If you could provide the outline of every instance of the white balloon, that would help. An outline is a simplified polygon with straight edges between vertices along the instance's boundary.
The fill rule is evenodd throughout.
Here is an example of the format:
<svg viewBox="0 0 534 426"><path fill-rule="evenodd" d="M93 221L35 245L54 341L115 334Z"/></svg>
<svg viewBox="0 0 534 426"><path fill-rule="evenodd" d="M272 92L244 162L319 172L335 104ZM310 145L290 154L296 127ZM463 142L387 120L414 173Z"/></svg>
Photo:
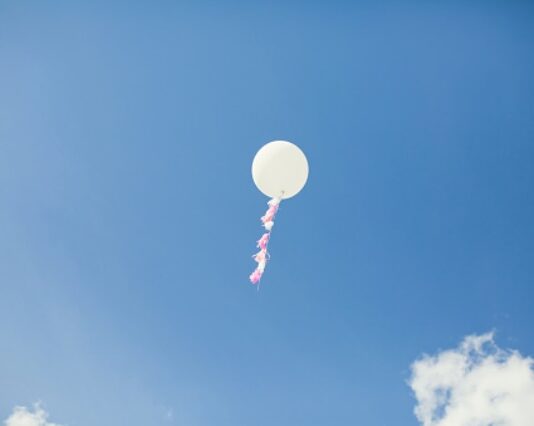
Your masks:
<svg viewBox="0 0 534 426"><path fill-rule="evenodd" d="M283 199L291 198L299 192L304 186L307 180L309 169L306 157L300 148L294 144L286 141L273 141L263 146L257 153L254 158L252 166L252 176L255 184L261 192L270 197L277 197Z"/></svg>

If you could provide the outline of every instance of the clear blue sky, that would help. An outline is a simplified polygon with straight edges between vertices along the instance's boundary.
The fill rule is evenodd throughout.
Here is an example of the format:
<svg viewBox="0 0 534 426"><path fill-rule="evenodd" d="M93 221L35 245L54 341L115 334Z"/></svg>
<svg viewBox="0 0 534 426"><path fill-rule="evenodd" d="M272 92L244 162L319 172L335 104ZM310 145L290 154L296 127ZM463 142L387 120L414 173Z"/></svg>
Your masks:
<svg viewBox="0 0 534 426"><path fill-rule="evenodd" d="M0 1L0 418L4 419L15 405L43 401L54 421L72 426L221 425L316 425L415 426L414 401L406 382L410 364L423 353L454 345L466 334L496 329L501 344L534 355L534 189L534 7L529 1L473 2L255 2L233 1L150 2ZM249 166L257 149L274 138L295 141L309 155L310 179L300 195L282 204L270 247L272 256L259 293L246 279L255 265L251 258L267 199L253 186Z"/></svg>

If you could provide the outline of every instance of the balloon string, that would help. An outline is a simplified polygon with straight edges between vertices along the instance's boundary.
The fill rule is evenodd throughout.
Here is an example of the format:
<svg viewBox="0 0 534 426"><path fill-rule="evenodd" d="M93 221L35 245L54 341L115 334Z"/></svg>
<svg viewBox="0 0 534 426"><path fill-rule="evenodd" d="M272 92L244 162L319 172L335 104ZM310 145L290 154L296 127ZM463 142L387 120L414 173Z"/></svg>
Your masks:
<svg viewBox="0 0 534 426"><path fill-rule="evenodd" d="M272 229L274 225L274 220L284 193L282 190L280 197L274 197L267 203L269 207L266 212L261 218L261 221L266 231L257 242L257 247L261 250L252 256L257 263L257 267L256 268L249 277L252 284L258 284L258 292L259 290L261 278L265 270L266 264L270 257L268 250L268 245L271 235Z"/></svg>

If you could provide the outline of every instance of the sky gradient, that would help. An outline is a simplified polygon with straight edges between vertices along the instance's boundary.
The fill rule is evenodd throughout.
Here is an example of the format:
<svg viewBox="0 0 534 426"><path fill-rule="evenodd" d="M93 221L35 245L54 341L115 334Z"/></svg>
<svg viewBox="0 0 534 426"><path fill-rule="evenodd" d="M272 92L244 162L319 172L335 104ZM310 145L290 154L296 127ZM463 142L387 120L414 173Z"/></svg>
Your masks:
<svg viewBox="0 0 534 426"><path fill-rule="evenodd" d="M24 2L0 0L0 381L0 419L7 418L14 406L42 401L54 422L73 426L220 425L318 425L415 426L414 399L407 383L410 365L420 354L456 345L465 335L495 330L499 344L534 355L534 225L534 6L527 1L477 2L222 2ZM270 245L271 258L259 293L248 281L266 199L254 186L249 172L253 156L264 143L274 139L290 140L302 148L311 164L308 184L298 196L281 204Z"/></svg>

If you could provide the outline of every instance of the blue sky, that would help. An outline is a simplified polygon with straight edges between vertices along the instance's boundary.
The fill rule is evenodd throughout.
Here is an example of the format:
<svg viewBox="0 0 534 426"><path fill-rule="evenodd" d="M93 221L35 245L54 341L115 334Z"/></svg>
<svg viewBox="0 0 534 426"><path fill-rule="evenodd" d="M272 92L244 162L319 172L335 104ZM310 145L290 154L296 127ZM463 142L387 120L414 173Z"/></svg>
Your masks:
<svg viewBox="0 0 534 426"><path fill-rule="evenodd" d="M499 343L534 355L532 299L534 270L534 7L528 2L150 2L0 1L0 418L6 418L14 406L42 401L54 421L72 426L107 425L387 425L416 425L413 396L407 383L411 363L423 353L457 344L464 335L496 330ZM309 183L298 196L282 204L270 246L272 257L259 292L247 282L266 198L255 188L250 175L251 158L264 143L274 139L292 140L306 152L310 165Z"/></svg>

